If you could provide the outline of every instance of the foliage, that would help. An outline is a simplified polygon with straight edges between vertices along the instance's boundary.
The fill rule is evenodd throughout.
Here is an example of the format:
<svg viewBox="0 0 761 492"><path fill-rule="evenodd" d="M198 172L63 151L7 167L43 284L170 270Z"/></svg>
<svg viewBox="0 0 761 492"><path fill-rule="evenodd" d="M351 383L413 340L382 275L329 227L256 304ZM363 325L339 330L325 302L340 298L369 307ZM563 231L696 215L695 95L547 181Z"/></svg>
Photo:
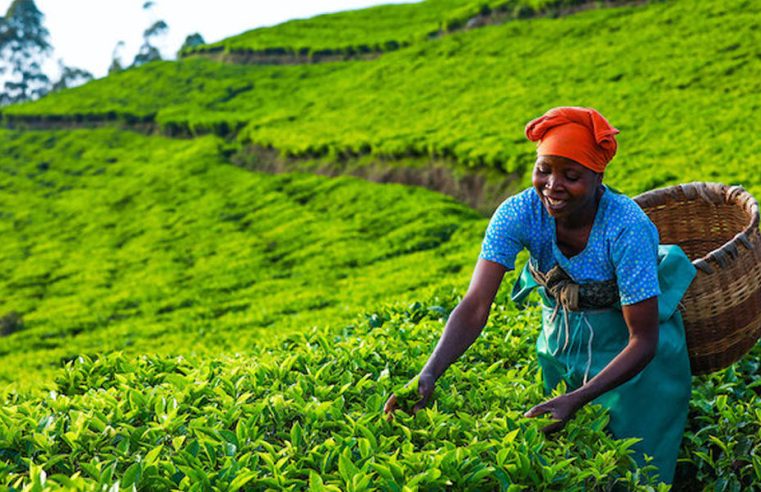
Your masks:
<svg viewBox="0 0 761 492"><path fill-rule="evenodd" d="M179 51L181 53L186 50L190 50L191 49L205 44L205 40L200 33L194 33L187 36L181 47Z"/></svg>
<svg viewBox="0 0 761 492"><path fill-rule="evenodd" d="M426 0L410 4L383 5L363 9L322 15L306 19L291 20L273 27L258 28L209 45L199 46L181 51L181 55L209 52L241 52L252 51L275 55L295 54L314 55L333 53L352 55L395 50L464 27L471 19L497 12L509 18L515 13L525 16L537 14L551 8L584 3L584 0Z"/></svg>
<svg viewBox="0 0 761 492"><path fill-rule="evenodd" d="M415 403L420 400L418 389L419 374L403 385L398 386L393 392L396 397L398 406L400 410L410 413Z"/></svg>
<svg viewBox="0 0 761 492"><path fill-rule="evenodd" d="M167 35L169 28L166 22L162 20L156 20L143 32L143 42L138 51L131 66L137 67L153 61L158 61L162 59L161 53L158 47L155 46L156 42ZM144 2L143 9L149 11L155 6L155 2ZM117 64L119 63L116 57L113 57L112 65L114 71L118 71Z"/></svg>
<svg viewBox="0 0 761 492"><path fill-rule="evenodd" d="M480 339L439 382L432 406L411 417L398 411L390 422L381 413L391 389L405 382L419 368L435 344L443 321L458 299L445 293L405 307L391 305L361 316L339 332L314 329L292 335L273 348L251 348L246 354L220 358L145 355L135 358L119 353L94 358L83 356L69 362L49 394L37 397L7 392L0 427L0 484L20 486L41 482L82 489L107 488L117 482L123 487L228 490L242 487L255 490L286 487L351 490L377 488L382 490L497 489L590 490L648 490L647 468L632 472L628 450L633 440L612 441L602 430L608 419L598 406L585 406L561 433L546 439L539 430L547 421L523 419L523 411L544 398L530 341L537 335L538 311L517 312L502 294ZM759 484L758 375L758 347L748 360L734 368L696 381L687 435L677 472L681 490L746 490Z"/></svg>
<svg viewBox="0 0 761 492"><path fill-rule="evenodd" d="M759 364L761 357L761 346L757 345L749 355L726 370L694 379L688 422L675 480L679 485L678 490L709 490L736 491L757 489L761 483L761 376Z"/></svg>
<svg viewBox="0 0 761 492"><path fill-rule="evenodd" d="M42 23L43 16L33 0L13 0L5 16L0 19L0 73L5 77L4 90L0 96L0 105L38 98L48 92L50 82L48 77L43 71L42 66L45 60L52 53L52 47L49 42L49 33Z"/></svg>
<svg viewBox="0 0 761 492"><path fill-rule="evenodd" d="M413 293L448 282L463 282L475 257L486 219L448 198L419 188L373 184L353 178L330 179L306 174L274 176L248 172L225 163L219 152L220 141L210 137L193 141L175 141L110 130L99 131L0 133L4 155L0 172L0 236L0 317L14 311L23 317L24 329L0 340L0 381L25 387L43 385L51 370L81 354L95 354L119 349L135 353L183 349L181 353L212 353L238 351L305 327L334 325L386 298L406 299Z"/></svg>
<svg viewBox="0 0 761 492"><path fill-rule="evenodd" d="M0 105L36 99L50 92L81 85L93 78L92 74L83 69L67 66L59 59L60 77L53 82L43 70L43 65L54 51L49 39L49 33L43 24L43 15L33 0L15 0L10 6L5 17L0 18L0 73L4 79L4 90L0 95Z"/></svg>
<svg viewBox="0 0 761 492"><path fill-rule="evenodd" d="M255 144L293 156L339 160L348 154L397 159L427 156L524 174L533 151L522 135L522 124L554 104L595 105L622 130L620 151L605 180L628 193L692 179L741 183L761 197L761 182L752 164L760 151L756 128L761 62L754 49L759 39L759 5L745 1L712 2L684 1L591 12L558 19L534 19L455 34L390 53L374 61L287 67L239 67L195 59L152 64L3 111L6 122L32 117L45 122L154 122L169 135L239 134L237 143L210 136L183 141L122 131L0 132L0 332L0 379L11 386L0 392L0 486L22 489L264 489L358 490L362 489L591 490L658 488L647 469L631 470L630 441L613 441L602 431L608 418L600 408L587 405L558 437L545 438L538 430L545 422L524 419L521 413L543 399L533 345L540 320L536 306L520 313L507 300L513 273L507 276L483 336L438 383L433 406L412 417L399 412L389 423L380 412L387 396L419 371L465 287L487 220L449 199L421 189L299 174L270 175L247 172L226 163L237 145ZM677 490L753 490L761 483L760 347L727 371L694 379L689 421L677 470Z"/></svg>
<svg viewBox="0 0 761 492"><path fill-rule="evenodd" d="M761 64L753 49L761 33L759 3L734 0L719 3L685 0L637 7L595 10L557 19L533 19L459 33L382 56L370 62L329 63L300 66L233 66L195 59L151 65L28 104L6 109L5 117L88 117L145 118L154 120L168 133L190 134L240 132L240 141L277 149L288 156L339 158L343 155L369 154L376 158L403 158L410 155L453 159L471 166L487 166L523 175L532 162L532 146L523 136L523 124L555 105L572 104L596 107L621 129L619 153L606 176L611 185L631 194L660 186L693 180L741 183L761 196L761 184L752 166L736 164L753 161L761 151L759 140L745 137L754 133ZM677 40L662 33L680 33Z"/></svg>
<svg viewBox="0 0 761 492"><path fill-rule="evenodd" d="M51 91L57 91L82 85L90 81L94 78L90 72L86 70L74 67L64 65L62 61L59 60L59 69L61 73L59 78L51 87Z"/></svg>
<svg viewBox="0 0 761 492"><path fill-rule="evenodd" d="M124 41L119 40L112 51L112 60L108 70L108 74L112 75L121 71L125 69L124 64L123 56L122 52L125 46Z"/></svg>
<svg viewBox="0 0 761 492"><path fill-rule="evenodd" d="M434 406L412 417L399 412L391 422L382 417L383 402L394 385L406 380L434 345L443 320L455 299L448 297L413 304L409 308L389 307L357 320L338 335L314 330L289 337L275 350L221 359L145 356L135 359L119 354L95 358L83 357L71 362L57 380L55 391L39 399L9 394L0 424L0 483L20 487L47 479L47 484L82 488L135 487L139 489L223 490L238 489L385 490L515 490L541 488L545 490L610 490L614 485L631 490L653 490L636 484L645 471L632 471L629 449L634 440L613 441L602 430L608 418L598 407L585 407L561 436L546 439L538 429L547 421L525 419L521 413L542 397L534 363L528 364L527 332L535 335L536 316L526 317L509 308L498 310L478 345L441 382Z"/></svg>

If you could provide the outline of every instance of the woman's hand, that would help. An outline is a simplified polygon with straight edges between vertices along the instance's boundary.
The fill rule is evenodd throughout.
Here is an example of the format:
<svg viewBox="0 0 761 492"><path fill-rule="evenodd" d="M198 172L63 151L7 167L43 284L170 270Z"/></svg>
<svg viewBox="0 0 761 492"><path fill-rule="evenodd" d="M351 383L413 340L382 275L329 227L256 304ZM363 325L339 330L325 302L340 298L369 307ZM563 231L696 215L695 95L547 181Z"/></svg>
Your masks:
<svg viewBox="0 0 761 492"><path fill-rule="evenodd" d="M431 374L424 372L419 375L417 392L421 399L413 406L412 411L413 414L425 407L428 403L433 393L436 379ZM393 418L393 412L398 408L396 395L392 394L387 401L384 407L384 411L386 414L389 421Z"/></svg>
<svg viewBox="0 0 761 492"><path fill-rule="evenodd" d="M542 431L548 434L561 430L583 404L573 393L569 393L557 397L535 406L526 412L523 416L531 418L539 416L548 413L558 421L543 428Z"/></svg>

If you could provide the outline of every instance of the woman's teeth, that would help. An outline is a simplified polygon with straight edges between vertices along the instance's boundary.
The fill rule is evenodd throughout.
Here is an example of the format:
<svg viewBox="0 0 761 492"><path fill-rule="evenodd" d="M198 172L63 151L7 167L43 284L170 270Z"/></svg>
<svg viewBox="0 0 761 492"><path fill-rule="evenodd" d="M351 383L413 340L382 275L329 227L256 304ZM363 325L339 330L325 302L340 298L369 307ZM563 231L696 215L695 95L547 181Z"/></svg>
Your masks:
<svg viewBox="0 0 761 492"><path fill-rule="evenodd" d="M559 206L565 203L565 201L563 200L556 200L549 197L546 197L547 200L550 205L554 207Z"/></svg>

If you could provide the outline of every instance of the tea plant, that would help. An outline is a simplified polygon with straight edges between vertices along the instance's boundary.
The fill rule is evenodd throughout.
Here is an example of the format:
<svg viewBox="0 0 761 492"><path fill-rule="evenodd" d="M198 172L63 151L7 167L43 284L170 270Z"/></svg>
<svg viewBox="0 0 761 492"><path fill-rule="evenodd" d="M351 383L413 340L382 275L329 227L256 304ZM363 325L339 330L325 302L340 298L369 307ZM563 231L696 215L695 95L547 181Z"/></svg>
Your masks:
<svg viewBox="0 0 761 492"><path fill-rule="evenodd" d="M315 490L519 489L536 488L559 490L609 489L614 486L648 490L637 481L648 477L644 470L633 471L629 450L634 440L613 441L602 430L608 418L599 408L587 407L572 421L564 435L546 439L538 429L544 422L522 418L522 412L543 396L526 338L536 335L537 313L526 316L507 306L496 309L486 333L465 359L441 380L434 405L412 417L400 412L389 422L381 411L392 387L409 378L435 342L453 297L414 304L407 309L390 306L361 319L338 334L314 330L289 337L277 348L224 359L148 356L133 358L118 354L94 358L82 357L69 363L49 395L32 399L8 393L0 422L0 483L17 488L39 484L85 489L133 486L138 489L225 490L233 489L308 488Z"/></svg>
<svg viewBox="0 0 761 492"><path fill-rule="evenodd" d="M199 139L182 140L118 130L0 131L0 358L0 485L14 489L176 489L449 490L531 490L664 489L648 468L633 469L629 441L614 441L602 431L608 418L598 407L587 406L560 435L548 439L539 432L544 422L523 419L522 413L543 398L533 347L539 320L536 307L520 313L506 299L513 274L506 279L484 335L439 382L431 407L413 416L400 412L389 423L381 411L393 388L404 388L422 366L466 284L487 219L448 198L421 189L302 174L266 175L235 168L226 157L248 145L315 162L366 158L394 165L431 159L510 172L525 187L534 149L522 136L522 124L555 104L595 105L621 129L619 153L605 181L630 194L662 185L693 180L739 183L761 197L761 184L755 167L759 78L759 5L748 1L706 2L686 0L576 14L562 19L523 20L426 41L371 61L284 67L232 66L199 59L150 64L27 104L3 108L3 122L12 125L125 125ZM678 490L754 490L761 484L759 347L729 370L696 379L674 488ZM364 32L383 34L383 21L358 15ZM287 40L290 26L266 32ZM324 46L346 45L338 34Z"/></svg>
<svg viewBox="0 0 761 492"><path fill-rule="evenodd" d="M396 50L414 43L423 42L432 37L464 27L474 17L498 12L504 17L523 17L537 14L552 8L588 3L583 0L427 0L410 4L383 5L357 10L327 14L305 19L292 20L275 26L255 29L213 44L197 46L182 52L185 56L200 53L253 51L273 55L296 54L306 55L325 54L345 54L349 55ZM373 29L366 29L369 24Z"/></svg>
<svg viewBox="0 0 761 492"><path fill-rule="evenodd" d="M529 19L458 33L389 54L372 61L289 66L235 66L194 59L148 65L28 104L3 109L4 119L36 118L51 122L108 118L127 121L151 120L168 132L187 136L215 131L229 136L239 131L240 144L272 148L285 155L334 160L358 154L391 161L408 156L455 160L471 167L488 167L525 175L532 162L533 147L521 134L525 123L555 105L569 104L595 106L621 129L620 150L607 175L609 182L629 195L663 185L695 180L745 184L754 193L761 194L758 178L751 164L760 151L757 139L745 137L757 133L756 114L761 65L753 50L761 41L759 3L746 1L708 2L686 0L629 7L595 10L556 19Z"/></svg>
<svg viewBox="0 0 761 492"><path fill-rule="evenodd" d="M0 312L11 329L0 338L0 382L24 386L44 384L44 374L83 354L96 354L119 349L134 353L183 349L182 354L243 350L293 330L331 326L388 299L403 299L439 285L463 283L475 260L486 219L452 200L420 188L374 184L351 178L330 179L306 174L274 176L246 171L224 162L215 137L182 142L112 130L62 132L0 132L3 157L0 172Z"/></svg>

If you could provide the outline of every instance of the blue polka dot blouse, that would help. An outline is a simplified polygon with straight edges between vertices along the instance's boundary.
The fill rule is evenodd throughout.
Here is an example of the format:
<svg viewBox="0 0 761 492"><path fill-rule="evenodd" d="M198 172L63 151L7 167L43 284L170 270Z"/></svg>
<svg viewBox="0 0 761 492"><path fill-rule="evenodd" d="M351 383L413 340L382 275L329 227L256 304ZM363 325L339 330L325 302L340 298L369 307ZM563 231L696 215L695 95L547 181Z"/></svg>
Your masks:
<svg viewBox="0 0 761 492"><path fill-rule="evenodd" d="M557 246L555 220L545 209L536 191L530 188L505 200L493 214L485 234L480 255L483 259L499 263L511 270L515 268L515 256L524 248L528 249L533 265L544 272L559 264L576 283L584 283L616 279L622 305L633 304L660 294L657 272L658 231L653 223L634 201L605 187L585 249L571 258L567 258Z"/></svg>

